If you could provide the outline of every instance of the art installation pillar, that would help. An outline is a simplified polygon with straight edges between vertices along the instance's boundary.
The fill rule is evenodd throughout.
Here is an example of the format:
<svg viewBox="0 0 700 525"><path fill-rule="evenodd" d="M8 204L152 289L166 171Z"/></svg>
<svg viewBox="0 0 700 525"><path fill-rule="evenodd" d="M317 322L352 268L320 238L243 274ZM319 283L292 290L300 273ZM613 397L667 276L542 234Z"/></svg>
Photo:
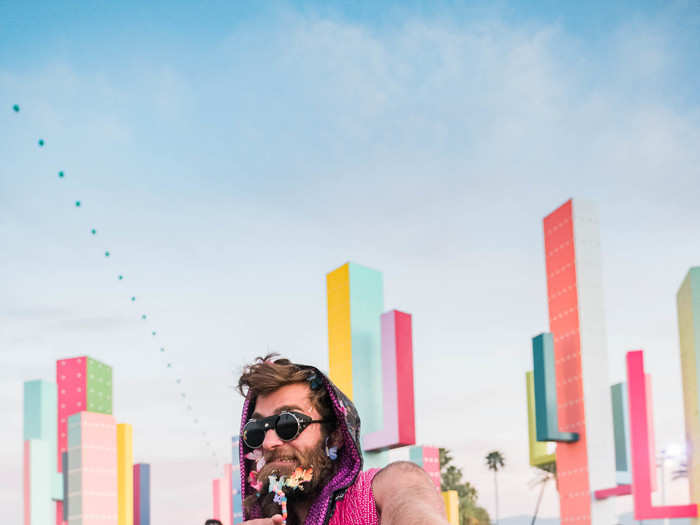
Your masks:
<svg viewBox="0 0 700 525"><path fill-rule="evenodd" d="M362 447L367 451L386 450L415 444L415 420L412 348L412 322L411 315L397 310L392 310L381 315L382 373L383 401L383 422L381 430L373 433L365 433Z"/></svg>
<svg viewBox="0 0 700 525"><path fill-rule="evenodd" d="M629 411L627 387L626 383L618 383L611 386L611 397L613 413L615 451L616 481L618 485L627 485L631 484L630 460L629 421Z"/></svg>
<svg viewBox="0 0 700 525"><path fill-rule="evenodd" d="M459 512L459 496L457 490L449 490L442 493L443 498L446 510L447 520L450 525L460 525Z"/></svg>
<svg viewBox="0 0 700 525"><path fill-rule="evenodd" d="M221 502L221 513L222 517L221 520L223 525L231 525L232 511L232 464L224 464L224 474L221 480L220 486L221 494L220 500Z"/></svg>
<svg viewBox="0 0 700 525"><path fill-rule="evenodd" d="M578 441L579 437L577 432L563 432L559 430L554 351L552 333L543 333L532 339L533 349L533 359L534 369L533 373L535 393L536 419L536 433L538 441L547 442L551 441L571 443Z"/></svg>
<svg viewBox="0 0 700 525"><path fill-rule="evenodd" d="M134 496L134 525L150 525L150 465L145 463L134 464L133 470Z"/></svg>
<svg viewBox="0 0 700 525"><path fill-rule="evenodd" d="M235 435L232 439L232 464L231 479L232 513L232 523L236 525L243 522L243 511L241 493L240 453L240 437Z"/></svg>
<svg viewBox="0 0 700 525"><path fill-rule="evenodd" d="M134 510L133 499L134 494L133 477L133 430L132 425L125 423L117 424L116 434L117 438L117 467L118 489L118 525L133 525Z"/></svg>
<svg viewBox="0 0 700 525"><path fill-rule="evenodd" d="M212 518L222 521L221 510L221 479L214 479L212 483L212 498L213 509Z"/></svg>
<svg viewBox="0 0 700 525"><path fill-rule="evenodd" d="M58 472L63 472L62 463L62 454L67 451L68 435L67 425L69 417L82 411L86 411L112 415L112 369L107 365L86 356L73 358L58 360L56 370L56 381L58 389L58 447L55 451L58 464ZM66 525L67 521L64 516L63 502L58 501L56 512L56 525Z"/></svg>
<svg viewBox="0 0 700 525"><path fill-rule="evenodd" d="M113 416L91 412L80 412L69 417L67 430L68 462L70 466L68 501L68 520L71 525L116 525L118 518L117 455L117 426Z"/></svg>
<svg viewBox="0 0 700 525"><path fill-rule="evenodd" d="M50 485L50 493L46 504L52 506L51 500L61 501L63 498L64 484L62 475L57 471L57 458L53 452L57 446L57 389L56 384L41 380L24 382L23 433L23 439L25 443L30 440L44 442L52 452L47 461L42 465L36 463L37 459L24 464L35 473L32 477L38 484L38 475L43 468ZM37 444L29 445L30 456L37 458L41 456L38 450L44 446ZM35 497L31 500L33 505L39 505L39 499ZM29 477L30 472L28 470L24 472L25 478ZM25 508L32 508L27 506L25 501ZM25 497L31 497L30 493Z"/></svg>
<svg viewBox="0 0 700 525"><path fill-rule="evenodd" d="M632 490L634 502L634 516L636 520L644 520L674 518L696 518L698 514L697 504L656 506L652 505L651 494L654 484L656 467L653 440L653 419L651 415L650 382L644 371L643 351L630 351L626 355L630 422L632 465Z"/></svg>
<svg viewBox="0 0 700 525"><path fill-rule="evenodd" d="M428 474L439 491L441 489L440 466L439 451L439 447L421 446L412 446L409 450L409 457L410 461L423 468Z"/></svg>
<svg viewBox="0 0 700 525"><path fill-rule="evenodd" d="M329 372L331 380L353 401L362 417L364 435L383 430L383 406L380 316L384 309L382 273L353 263L347 263L328 274L326 278L327 289L329 355ZM364 452L365 468L382 467L388 463L388 451Z"/></svg>
<svg viewBox="0 0 700 525"><path fill-rule="evenodd" d="M529 454L529 461L531 466L545 470L549 472L553 471L555 463L555 454L548 452L547 442L542 442L537 440L536 429L536 418L534 379L534 375L531 370L526 373L526 392L528 412L528 432Z"/></svg>
<svg viewBox="0 0 700 525"><path fill-rule="evenodd" d="M560 499L560 516L562 525L581 522L596 525L609 525L616 522L614 503L611 499L595 500L591 494L596 490L614 486L614 453L612 412L610 407L606 334L603 310L602 275L598 215L593 205L575 200L569 200L543 220L550 332L553 334L558 415L560 431L579 434L578 441L571 443L557 443L556 460Z"/></svg>
<svg viewBox="0 0 700 525"><path fill-rule="evenodd" d="M687 467L691 501L700 502L700 266L689 269L677 293L677 305L680 345L681 369L682 377L687 453ZM692 521L697 525L698 519Z"/></svg>
<svg viewBox="0 0 700 525"><path fill-rule="evenodd" d="M39 439L24 440L23 477L24 517L24 525L41 525L51 522L53 506L51 496L52 489L51 484L51 476L47 466L53 453L47 441Z"/></svg>

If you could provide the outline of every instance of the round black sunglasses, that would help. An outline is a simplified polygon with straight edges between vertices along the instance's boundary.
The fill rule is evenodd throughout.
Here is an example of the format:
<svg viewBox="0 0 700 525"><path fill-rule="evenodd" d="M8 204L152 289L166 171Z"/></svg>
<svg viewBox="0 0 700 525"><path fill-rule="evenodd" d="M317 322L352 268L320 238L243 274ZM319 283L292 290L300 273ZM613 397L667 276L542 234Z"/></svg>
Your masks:
<svg viewBox="0 0 700 525"><path fill-rule="evenodd" d="M259 448L263 444L267 430L274 429L280 439L284 441L289 441L293 440L305 429L311 424L316 423L328 423L332 421L328 420L314 420L310 417L302 413L291 411L284 411L279 414L260 419L252 419L247 422L243 430L243 441L249 448L254 449Z"/></svg>

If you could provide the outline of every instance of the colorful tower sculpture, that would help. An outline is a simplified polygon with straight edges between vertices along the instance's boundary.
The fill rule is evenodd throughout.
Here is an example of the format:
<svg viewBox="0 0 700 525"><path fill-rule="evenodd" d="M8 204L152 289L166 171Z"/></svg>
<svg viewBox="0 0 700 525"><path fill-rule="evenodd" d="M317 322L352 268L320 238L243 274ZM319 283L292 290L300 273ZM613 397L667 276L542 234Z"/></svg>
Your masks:
<svg viewBox="0 0 700 525"><path fill-rule="evenodd" d="M24 382L23 436L24 446L24 487L25 525L47 523L46 514L47 510L55 507L51 500L62 501L64 488L63 478L58 472L55 452L57 444L57 393L56 384L41 380Z"/></svg>
<svg viewBox="0 0 700 525"><path fill-rule="evenodd" d="M133 525L134 507L133 466L133 429L131 425L126 423L121 423L117 425L117 470L118 492L118 525Z"/></svg>
<svg viewBox="0 0 700 525"><path fill-rule="evenodd" d="M232 470L232 464L225 464L223 477L221 479L221 503L222 525L232 525Z"/></svg>
<svg viewBox="0 0 700 525"><path fill-rule="evenodd" d="M619 485L627 485L631 484L630 459L631 461L629 418L629 410L627 386L626 383L618 383L611 386L611 396L613 415L615 454L615 460L616 482Z"/></svg>
<svg viewBox="0 0 700 525"><path fill-rule="evenodd" d="M233 482L233 474L234 470L232 464L225 464L223 476L212 481L212 496L213 510L212 514L213 518L221 521L223 525L231 525L234 521L234 507L236 504L234 496ZM242 516L238 519L238 523L242 522ZM240 484L240 477L235 483ZM240 501L240 494L237 499Z"/></svg>
<svg viewBox="0 0 700 525"><path fill-rule="evenodd" d="M213 509L212 518L220 521L223 523L224 521L221 512L221 479L217 478L212 481L212 505Z"/></svg>
<svg viewBox="0 0 700 525"><path fill-rule="evenodd" d="M410 461L422 467L428 474L438 490L441 488L439 447L421 446L411 446L409 450L409 457Z"/></svg>
<svg viewBox="0 0 700 525"><path fill-rule="evenodd" d="M643 351L639 350L628 352L626 358L629 405L632 465L632 491L634 503L634 516L636 520L645 520L675 518L696 518L698 514L697 504L656 506L652 505L651 494L655 484L655 448L653 444L653 418L651 412L651 394L649 377L645 375L644 370Z"/></svg>
<svg viewBox="0 0 700 525"><path fill-rule="evenodd" d="M134 516L133 521L134 525L150 525L150 465L146 463L136 463L133 467L134 503Z"/></svg>
<svg viewBox="0 0 700 525"><path fill-rule="evenodd" d="M677 305L680 345L686 438L688 458L688 474L691 501L700 502L700 267L693 267L687 273L677 293Z"/></svg>
<svg viewBox="0 0 700 525"><path fill-rule="evenodd" d="M67 436L69 475L69 488L67 501L68 507L68 522L72 525L117 525L118 521L117 452L117 426L113 416L104 414L91 412L80 412L68 417Z"/></svg>
<svg viewBox="0 0 700 525"><path fill-rule="evenodd" d="M537 441L536 423L537 419L535 404L534 373L529 370L526 374L526 391L528 414L528 432L529 454L529 462L531 466L550 472L554 471L555 461L555 454L548 452L548 447L546 442Z"/></svg>
<svg viewBox="0 0 700 525"><path fill-rule="evenodd" d="M459 496L457 490L450 490L448 491L442 492L443 499L447 516L447 520L450 525L460 525L459 512Z"/></svg>
<svg viewBox="0 0 700 525"><path fill-rule="evenodd" d="M380 431L383 425L381 342L381 330L380 317L384 309L382 273L353 263L347 263L327 275L328 336L329 340L329 371L331 380L353 401L362 417L363 429L366 435ZM365 453L365 462L368 467L385 465L388 461L388 452L381 451Z"/></svg>
<svg viewBox="0 0 700 525"><path fill-rule="evenodd" d="M243 522L243 511L241 493L240 449L240 437L235 435L232 439L232 466L231 473L232 523L236 525Z"/></svg>
<svg viewBox="0 0 700 525"><path fill-rule="evenodd" d="M560 515L562 524L577 522L605 525L616 522L614 504L610 499L596 500L591 496L595 490L614 486L614 451L612 413L610 409L606 334L603 310L602 276L598 216L593 204L570 200L549 215L543 220L550 331L553 335L558 417L561 432L578 433L578 441L557 443L556 459L560 498Z"/></svg>
<svg viewBox="0 0 700 525"><path fill-rule="evenodd" d="M362 447L367 451L376 451L415 444L415 419L412 350L412 320L410 314L393 310L381 315L382 372L383 402L383 423L380 431L365 434Z"/></svg>
<svg viewBox="0 0 700 525"><path fill-rule="evenodd" d="M112 369L107 365L86 356L57 361L56 377L58 389L58 446L57 453L58 472L63 472L63 453L67 452L68 442L68 420L70 416L83 411L112 415ZM66 519L62 501L57 503L56 525L65 525Z"/></svg>

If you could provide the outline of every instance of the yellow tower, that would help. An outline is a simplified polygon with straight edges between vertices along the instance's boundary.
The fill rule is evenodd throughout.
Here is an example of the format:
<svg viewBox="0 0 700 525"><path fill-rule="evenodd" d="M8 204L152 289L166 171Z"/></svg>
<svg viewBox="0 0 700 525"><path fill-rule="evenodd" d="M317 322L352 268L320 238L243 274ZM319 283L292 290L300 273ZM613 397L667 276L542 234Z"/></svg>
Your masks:
<svg viewBox="0 0 700 525"><path fill-rule="evenodd" d="M133 429L131 424L122 423L117 425L117 471L118 493L118 525L133 525Z"/></svg>
<svg viewBox="0 0 700 525"><path fill-rule="evenodd" d="M700 372L698 366L700 359L700 267L695 267L690 269L677 293L677 304L680 344L686 439L688 451L687 467L691 501L700 503L700 445L700 404L698 395L700 391ZM692 523L697 524L700 520L693 518Z"/></svg>

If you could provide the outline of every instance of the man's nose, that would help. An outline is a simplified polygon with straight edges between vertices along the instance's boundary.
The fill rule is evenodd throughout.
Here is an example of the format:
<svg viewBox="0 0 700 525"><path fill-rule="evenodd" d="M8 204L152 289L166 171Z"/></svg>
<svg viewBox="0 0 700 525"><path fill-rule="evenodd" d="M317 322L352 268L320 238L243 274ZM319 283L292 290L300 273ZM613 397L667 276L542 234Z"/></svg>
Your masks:
<svg viewBox="0 0 700 525"><path fill-rule="evenodd" d="M262 446L264 450L271 450L280 446L284 443L279 437L274 429L269 429L265 434L265 438L263 442Z"/></svg>

